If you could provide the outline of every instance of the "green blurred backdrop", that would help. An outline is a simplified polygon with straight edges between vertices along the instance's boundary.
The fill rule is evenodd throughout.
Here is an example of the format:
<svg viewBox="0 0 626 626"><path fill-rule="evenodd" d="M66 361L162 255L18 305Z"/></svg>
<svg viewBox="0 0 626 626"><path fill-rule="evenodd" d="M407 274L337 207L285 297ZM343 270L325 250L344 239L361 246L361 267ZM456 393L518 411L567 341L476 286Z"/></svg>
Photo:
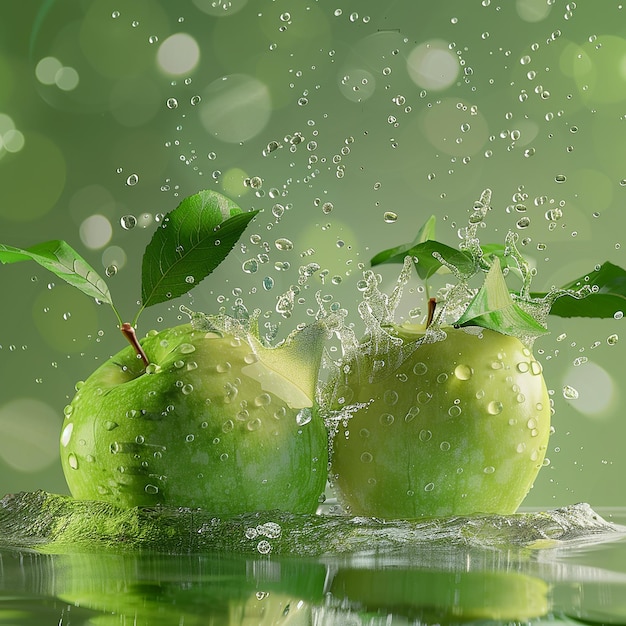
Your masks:
<svg viewBox="0 0 626 626"><path fill-rule="evenodd" d="M57 0L4 3L0 11L0 241L23 247L51 238L65 239L108 278L118 308L130 318L137 308L141 254L162 214L201 188L214 188L235 198L242 207L265 209L221 268L179 303L144 312L140 332L177 323L180 303L207 311L231 307L240 296L249 309L261 308L266 324L280 324L279 338L316 312L315 293L348 309L357 326L358 278L374 252L411 240L428 215L438 215L439 238L455 246L456 232L484 187L493 189L493 206L483 240L502 242L508 229L519 231L522 250L538 268L533 288L544 290L587 272L606 260L624 266L626 172L626 9L618 2L539 0L372 1L368 0ZM124 344L112 313L33 264L0 266L0 493L36 489L67 492L58 459L58 432L75 384ZM622 320L550 320L550 335L536 343L556 409L549 460L525 504L546 508L584 500L596 505L624 505L625 427L622 421L624 344L606 339L621 332ZM277 297L299 282L300 268L312 262L320 267L295 296L291 317L276 314ZM399 267L383 266L384 283L392 288ZM402 303L404 314L420 303L413 288ZM577 389L578 399L564 398L565 385ZM281 237L294 243L289 251L274 243ZM252 176L261 178L261 187L245 184Z"/></svg>

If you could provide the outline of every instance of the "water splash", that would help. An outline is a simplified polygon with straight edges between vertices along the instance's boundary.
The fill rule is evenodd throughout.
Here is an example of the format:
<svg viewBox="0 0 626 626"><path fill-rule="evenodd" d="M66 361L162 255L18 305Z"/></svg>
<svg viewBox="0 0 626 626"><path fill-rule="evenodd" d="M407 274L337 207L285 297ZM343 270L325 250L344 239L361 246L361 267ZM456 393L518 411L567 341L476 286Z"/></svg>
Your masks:
<svg viewBox="0 0 626 626"><path fill-rule="evenodd" d="M539 513L520 513L508 516L466 516L432 519L385 521L373 518L324 515L297 515L275 511L218 518L209 511L168 507L121 509L107 503L74 500L70 497L38 491L5 496L0 502L0 546L12 548L28 548L49 553L85 551L128 553L144 550L173 554L220 552L247 554L269 553L304 556L396 552L406 555L426 548L459 546L489 548L541 548L596 543L601 540L615 540L626 536L626 527L607 522L585 503ZM265 542L259 551L259 539Z"/></svg>

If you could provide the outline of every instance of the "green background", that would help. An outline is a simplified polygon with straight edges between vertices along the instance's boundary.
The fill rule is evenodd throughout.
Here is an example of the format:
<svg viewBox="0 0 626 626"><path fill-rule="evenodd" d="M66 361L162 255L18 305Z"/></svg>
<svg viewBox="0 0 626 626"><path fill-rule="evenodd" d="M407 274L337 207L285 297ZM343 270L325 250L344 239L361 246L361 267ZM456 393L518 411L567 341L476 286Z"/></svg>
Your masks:
<svg viewBox="0 0 626 626"><path fill-rule="evenodd" d="M626 9L618 2L539 0L374 1L316 0L184 0L66 0L1 4L0 17L0 241L23 248L46 239L65 239L108 279L118 309L130 320L137 309L141 255L161 215L201 188L212 188L232 196L242 207L264 209L226 262L186 298L143 313L139 333L178 323L180 303L212 313L242 298L248 309L261 308L264 323L279 324L278 339L316 313L316 291L327 301L346 308L358 329L358 282L373 253L410 240L430 214L438 215L438 238L456 246L457 232L483 189L493 189L492 207L482 241L502 242L509 229L519 232L522 251L539 270L532 287L541 291L579 276L607 260L623 266L626 187ZM75 384L125 345L111 312L31 263L0 267L0 493L40 489L66 493L58 455L58 432ZM550 319L550 334L535 344L557 412L546 466L525 504L534 507L550 507L582 501L597 505L624 505L623 343L606 342L611 335L621 336L622 320ZM290 317L276 313L277 297L299 282L300 268L311 262L320 267L295 296ZM416 281L403 300L401 314L421 304ZM381 271L385 287L391 289L400 268L386 265ZM281 251L275 241L287 237L294 248ZM565 399L563 387L576 388L578 400ZM263 180L257 189L245 183L251 176Z"/></svg>

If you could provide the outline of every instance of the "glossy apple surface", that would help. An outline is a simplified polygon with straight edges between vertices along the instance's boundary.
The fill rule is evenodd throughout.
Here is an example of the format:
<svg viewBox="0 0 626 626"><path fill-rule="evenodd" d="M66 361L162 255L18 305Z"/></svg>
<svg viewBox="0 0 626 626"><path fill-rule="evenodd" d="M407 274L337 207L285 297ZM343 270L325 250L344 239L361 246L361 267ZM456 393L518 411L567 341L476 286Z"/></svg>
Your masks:
<svg viewBox="0 0 626 626"><path fill-rule="evenodd" d="M140 342L151 363L146 369L130 345L97 369L79 388L72 402L66 408L60 448L63 469L72 494L75 498L102 500L126 507L162 503L174 506L200 507L218 514L235 514L248 511L280 509L300 513L315 511L327 479L327 434L323 422L311 409L324 330L312 325L278 348L264 348L254 337L193 329L189 324L150 334Z"/></svg>
<svg viewBox="0 0 626 626"><path fill-rule="evenodd" d="M331 479L349 513L387 518L405 518L483 513L508 514L515 512L530 489L544 461L550 430L551 407L541 367L530 351L516 338L481 328L463 329L446 328L445 340L419 344L417 328L398 327L398 335L404 339L402 350L392 349L373 358L366 355L346 361L331 384L331 406L335 409L351 405L361 405L349 417L338 420L331 451Z"/></svg>

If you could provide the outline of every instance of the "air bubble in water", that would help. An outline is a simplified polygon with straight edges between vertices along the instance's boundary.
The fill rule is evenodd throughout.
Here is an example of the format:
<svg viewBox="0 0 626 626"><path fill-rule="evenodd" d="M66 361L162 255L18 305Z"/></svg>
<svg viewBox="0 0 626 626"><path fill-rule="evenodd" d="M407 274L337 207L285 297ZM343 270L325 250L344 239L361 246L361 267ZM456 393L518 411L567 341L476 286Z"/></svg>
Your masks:
<svg viewBox="0 0 626 626"><path fill-rule="evenodd" d="M126 180L126 184L129 186L133 186L137 184L139 179L138 175L136 173L132 173L134 174L129 175Z"/></svg>
<svg viewBox="0 0 626 626"><path fill-rule="evenodd" d="M178 103L177 99L172 97L173 98L168 98L166 102L166 106L170 109L175 109L178 107Z"/></svg>

